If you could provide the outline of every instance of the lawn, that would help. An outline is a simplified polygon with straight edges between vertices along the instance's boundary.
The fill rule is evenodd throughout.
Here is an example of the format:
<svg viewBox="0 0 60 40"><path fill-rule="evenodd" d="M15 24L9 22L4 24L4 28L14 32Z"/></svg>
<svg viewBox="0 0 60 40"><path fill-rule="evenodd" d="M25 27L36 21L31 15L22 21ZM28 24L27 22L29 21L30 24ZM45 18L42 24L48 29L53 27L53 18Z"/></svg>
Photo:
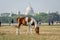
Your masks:
<svg viewBox="0 0 60 40"><path fill-rule="evenodd" d="M0 40L60 40L60 25L50 25L52 26L46 25L41 25L39 26L40 28L40 34L39 35L35 34L34 30L34 28L32 32L34 33L30 34L32 33L22 33L24 32L28 31L27 30L27 26L21 26L20 33L21 31L21 34L20 35L16 35L15 33L16 29L15 31L16 27L14 26L1 26L0 29Z"/></svg>

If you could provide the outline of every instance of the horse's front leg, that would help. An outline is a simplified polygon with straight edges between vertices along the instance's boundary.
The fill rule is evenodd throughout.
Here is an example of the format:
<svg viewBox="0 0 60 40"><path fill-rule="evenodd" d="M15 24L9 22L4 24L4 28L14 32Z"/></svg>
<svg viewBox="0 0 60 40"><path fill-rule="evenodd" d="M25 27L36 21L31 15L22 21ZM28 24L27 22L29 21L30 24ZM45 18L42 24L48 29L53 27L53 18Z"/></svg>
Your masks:
<svg viewBox="0 0 60 40"><path fill-rule="evenodd" d="M28 33L32 33L32 28L30 24L28 26L28 30L27 31Z"/></svg>
<svg viewBox="0 0 60 40"><path fill-rule="evenodd" d="M19 32L20 26L21 24L19 22L16 28L16 35L17 35L21 34Z"/></svg>
<svg viewBox="0 0 60 40"><path fill-rule="evenodd" d="M19 35L19 28L17 26L16 31L16 35Z"/></svg>

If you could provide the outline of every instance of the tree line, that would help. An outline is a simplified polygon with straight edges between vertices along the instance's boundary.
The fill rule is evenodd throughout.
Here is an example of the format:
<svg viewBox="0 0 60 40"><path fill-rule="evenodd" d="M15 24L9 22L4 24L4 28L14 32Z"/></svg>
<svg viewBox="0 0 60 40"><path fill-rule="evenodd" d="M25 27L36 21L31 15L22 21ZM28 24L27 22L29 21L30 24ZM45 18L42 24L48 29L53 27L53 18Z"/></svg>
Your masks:
<svg viewBox="0 0 60 40"><path fill-rule="evenodd" d="M16 23L17 22L16 18L19 16L24 16L28 17L26 16L32 17L36 19L36 21L47 22L50 20L56 21L60 21L60 14L57 12L55 12L49 13L42 12L38 14L36 13L35 12L34 16L30 15L20 15L22 14L19 15L13 14L10 16L0 16L0 22L4 23L8 23L12 21L13 18L13 22Z"/></svg>

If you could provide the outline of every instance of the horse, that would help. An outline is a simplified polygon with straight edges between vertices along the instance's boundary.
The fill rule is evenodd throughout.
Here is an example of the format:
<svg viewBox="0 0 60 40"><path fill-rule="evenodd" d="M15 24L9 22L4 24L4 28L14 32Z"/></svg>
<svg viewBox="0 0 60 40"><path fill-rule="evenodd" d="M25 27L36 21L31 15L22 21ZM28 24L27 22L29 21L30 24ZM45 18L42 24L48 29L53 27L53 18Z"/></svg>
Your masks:
<svg viewBox="0 0 60 40"><path fill-rule="evenodd" d="M32 25L34 25L35 30L34 28L36 34L39 34L39 27L36 20L34 18L30 17L18 17L17 19L17 23L16 34L17 36L19 33L19 29L21 25L22 24L28 26L28 31L30 32Z"/></svg>

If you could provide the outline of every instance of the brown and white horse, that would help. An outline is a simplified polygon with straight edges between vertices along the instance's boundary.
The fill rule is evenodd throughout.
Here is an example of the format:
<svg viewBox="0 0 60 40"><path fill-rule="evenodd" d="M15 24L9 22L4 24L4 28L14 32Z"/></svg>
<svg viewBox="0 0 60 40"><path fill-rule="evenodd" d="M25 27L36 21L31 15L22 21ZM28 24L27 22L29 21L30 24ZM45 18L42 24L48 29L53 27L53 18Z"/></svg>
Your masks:
<svg viewBox="0 0 60 40"><path fill-rule="evenodd" d="M39 28L35 19L31 17L20 17L22 18L18 17L17 20L18 24L16 30L16 35L20 34L19 33L19 29L21 25L21 24L29 26L28 27L28 31L30 32L32 24L33 26L34 24L35 31L38 35L39 33Z"/></svg>

